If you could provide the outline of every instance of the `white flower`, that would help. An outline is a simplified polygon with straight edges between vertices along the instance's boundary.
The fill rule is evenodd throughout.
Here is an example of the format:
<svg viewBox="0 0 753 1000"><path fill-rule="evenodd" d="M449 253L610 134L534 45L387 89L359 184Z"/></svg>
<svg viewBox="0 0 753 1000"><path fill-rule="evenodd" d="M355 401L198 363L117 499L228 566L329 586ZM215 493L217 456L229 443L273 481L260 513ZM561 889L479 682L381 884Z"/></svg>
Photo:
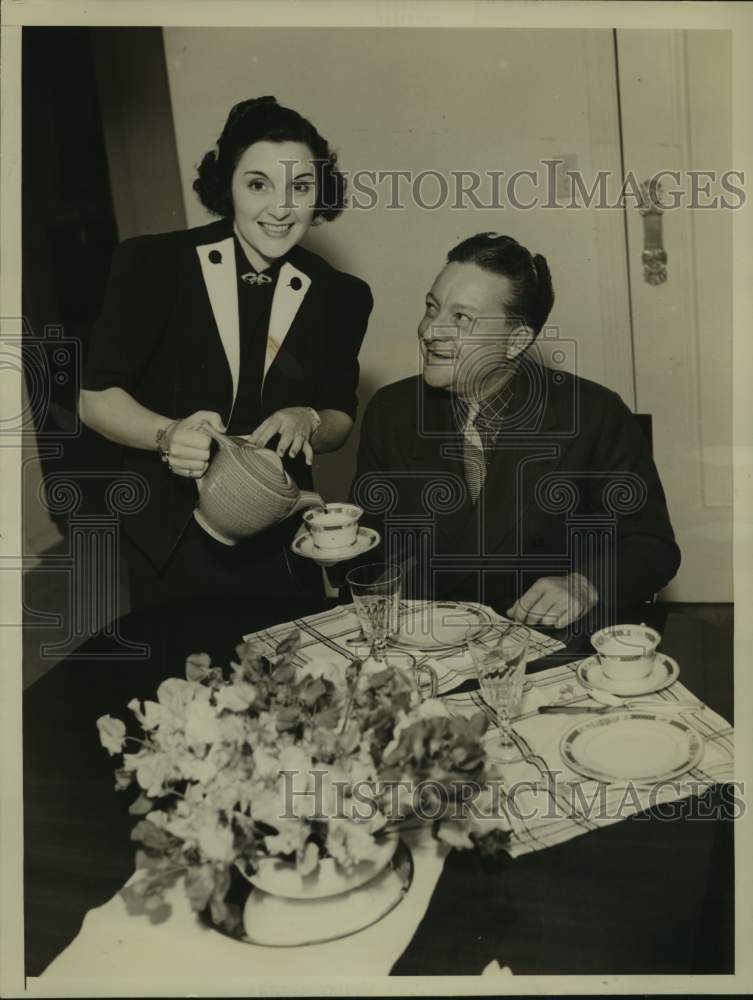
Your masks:
<svg viewBox="0 0 753 1000"><path fill-rule="evenodd" d="M190 753L187 753L180 756L177 762L178 768L186 780L196 781L203 785L207 785L217 776L218 770L217 763L210 757L202 759Z"/></svg>
<svg viewBox="0 0 753 1000"><path fill-rule="evenodd" d="M108 752L110 757L122 751L126 736L126 728L123 722L108 715L104 715L97 720L97 725L100 741L102 745Z"/></svg>
<svg viewBox="0 0 753 1000"><path fill-rule="evenodd" d="M242 681L236 681L235 683L221 687L216 693L215 700L218 708L236 712L246 711L256 698L256 689L252 684Z"/></svg>
<svg viewBox="0 0 753 1000"><path fill-rule="evenodd" d="M319 864L319 850L317 845L313 842L309 842L297 853L297 871L302 876L306 876L312 874L317 868Z"/></svg>
<svg viewBox="0 0 753 1000"><path fill-rule="evenodd" d="M450 714L445 703L435 697L421 702L414 711L416 716L420 718L445 717L449 717Z"/></svg>
<svg viewBox="0 0 753 1000"><path fill-rule="evenodd" d="M197 828L197 841L200 849L208 859L219 862L231 863L235 856L233 845L233 833L230 827L219 823L216 814L205 813Z"/></svg>
<svg viewBox="0 0 753 1000"><path fill-rule="evenodd" d="M277 820L275 824L278 834L265 836L265 845L269 854L276 854L285 855L303 850L305 839L308 834L308 826L299 821Z"/></svg>
<svg viewBox="0 0 753 1000"><path fill-rule="evenodd" d="M208 744L219 740L221 734L216 710L206 701L193 701L188 704L185 714L185 731L186 739L189 744Z"/></svg>
<svg viewBox="0 0 753 1000"><path fill-rule="evenodd" d="M245 743L251 741L251 731L248 718L232 713L234 714L224 714L220 717L219 722L220 736L223 742L229 743L239 748Z"/></svg>
<svg viewBox="0 0 753 1000"><path fill-rule="evenodd" d="M194 698L198 685L192 682L178 678L168 678L159 685L157 692L157 699L162 709L161 718L161 726L166 729L182 729L185 724L186 707Z"/></svg>
<svg viewBox="0 0 753 1000"><path fill-rule="evenodd" d="M279 765L278 758L268 751L263 749L255 749L253 757L253 762L254 768L253 772L254 776L257 780L267 782L276 781L279 775Z"/></svg>
<svg viewBox="0 0 753 1000"><path fill-rule="evenodd" d="M469 849L473 847L473 843L470 838L470 831L467 823L463 821L448 821L440 823L437 835L439 839L453 847L460 849Z"/></svg>
<svg viewBox="0 0 753 1000"><path fill-rule="evenodd" d="M166 754L160 753L148 753L139 761L136 771L136 776L139 784L149 797L156 797L163 791L162 787L170 769L170 762Z"/></svg>
<svg viewBox="0 0 753 1000"><path fill-rule="evenodd" d="M300 681L307 677L315 679L319 678L329 681L339 690L345 690L347 686L345 671L342 665L324 658L323 660L308 661L297 669L297 679Z"/></svg>
<svg viewBox="0 0 753 1000"><path fill-rule="evenodd" d="M314 765L309 755L300 747L300 746L292 745L284 748L280 751L278 761L278 769L280 772L285 771L292 771L304 774L308 777Z"/></svg>
<svg viewBox="0 0 753 1000"><path fill-rule="evenodd" d="M342 819L331 819L328 825L328 832L326 842L326 847L330 855L342 865L347 868L352 867L362 861L375 860L380 856L380 847L376 842L371 832L369 824Z"/></svg>

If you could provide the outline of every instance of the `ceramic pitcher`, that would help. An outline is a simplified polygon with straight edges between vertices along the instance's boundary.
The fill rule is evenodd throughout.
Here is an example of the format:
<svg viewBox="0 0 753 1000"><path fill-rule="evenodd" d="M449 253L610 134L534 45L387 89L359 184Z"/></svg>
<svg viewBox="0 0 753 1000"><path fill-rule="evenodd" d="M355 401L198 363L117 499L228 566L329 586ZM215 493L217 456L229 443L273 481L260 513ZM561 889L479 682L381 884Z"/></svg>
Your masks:
<svg viewBox="0 0 753 1000"><path fill-rule="evenodd" d="M324 505L322 498L316 492L301 490L285 470L281 459L274 451L252 445L242 438L223 435L207 424L203 428L220 446L201 481L198 507L193 513L200 526L217 540L227 545L234 545L239 541L259 533L279 523L304 508Z"/></svg>

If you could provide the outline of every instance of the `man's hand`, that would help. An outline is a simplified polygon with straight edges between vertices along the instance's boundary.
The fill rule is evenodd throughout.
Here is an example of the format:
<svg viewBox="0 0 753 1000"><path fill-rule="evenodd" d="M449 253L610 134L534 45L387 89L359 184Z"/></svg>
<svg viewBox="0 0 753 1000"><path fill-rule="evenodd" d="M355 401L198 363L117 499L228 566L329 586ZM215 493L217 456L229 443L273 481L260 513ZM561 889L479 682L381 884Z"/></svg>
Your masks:
<svg viewBox="0 0 753 1000"><path fill-rule="evenodd" d="M303 450L308 466L312 465L314 452L310 442L317 426L314 416L308 407L291 407L279 410L263 421L251 434L246 436L250 443L259 447L266 447L267 443L276 435L280 435L276 451L281 458L288 452L291 458L295 458L299 452Z"/></svg>
<svg viewBox="0 0 753 1000"><path fill-rule="evenodd" d="M541 625L553 628L562 628L576 620L589 611L598 601L598 594L588 579L579 572L560 577L543 577L536 581L514 604L506 613L510 618L528 625Z"/></svg>

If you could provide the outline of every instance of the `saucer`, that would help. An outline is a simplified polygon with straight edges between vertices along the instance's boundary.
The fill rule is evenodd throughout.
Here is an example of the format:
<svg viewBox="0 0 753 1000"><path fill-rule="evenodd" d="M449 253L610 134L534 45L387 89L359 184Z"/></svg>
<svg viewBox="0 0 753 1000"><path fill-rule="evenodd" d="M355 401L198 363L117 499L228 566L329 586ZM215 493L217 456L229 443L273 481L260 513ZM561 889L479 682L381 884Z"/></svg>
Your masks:
<svg viewBox="0 0 753 1000"><path fill-rule="evenodd" d="M352 559L369 551L378 545L381 540L380 534L376 530L364 527L359 527L357 536L354 542L346 546L324 550L314 546L312 537L308 533L299 535L291 544L291 550L297 555L311 559L322 565L333 565L339 562Z"/></svg>
<svg viewBox="0 0 753 1000"><path fill-rule="evenodd" d="M604 676L598 656L592 656L580 662L576 671L578 679L585 687L603 690L619 696L633 696L653 693L672 685L679 675L679 667L676 661L661 652L657 652L653 669L648 676L636 680L616 681Z"/></svg>

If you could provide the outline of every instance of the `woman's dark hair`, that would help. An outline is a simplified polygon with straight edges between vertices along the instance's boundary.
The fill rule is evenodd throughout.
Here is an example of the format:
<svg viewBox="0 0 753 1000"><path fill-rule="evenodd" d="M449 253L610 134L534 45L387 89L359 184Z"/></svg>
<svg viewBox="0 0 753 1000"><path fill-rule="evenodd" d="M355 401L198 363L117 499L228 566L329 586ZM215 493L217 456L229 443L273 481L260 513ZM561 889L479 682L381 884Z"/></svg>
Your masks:
<svg viewBox="0 0 753 1000"><path fill-rule="evenodd" d="M214 214L232 218L234 213L231 192L232 176L240 158L248 147L260 141L279 142L297 142L306 145L311 152L315 170L317 195L314 217L329 220L335 219L342 211L345 201L345 177L336 169L337 157L326 141L309 121L294 110L281 106L274 97L265 96L240 102L232 108L216 147L203 157L193 187L205 207Z"/></svg>
<svg viewBox="0 0 753 1000"><path fill-rule="evenodd" d="M484 269L508 278L513 286L513 299L504 306L510 317L529 326L537 336L548 317L554 302L554 294L550 271L545 258L539 254L532 256L528 250L511 237L492 233L481 233L468 238L453 248L447 256L448 262L472 263Z"/></svg>

